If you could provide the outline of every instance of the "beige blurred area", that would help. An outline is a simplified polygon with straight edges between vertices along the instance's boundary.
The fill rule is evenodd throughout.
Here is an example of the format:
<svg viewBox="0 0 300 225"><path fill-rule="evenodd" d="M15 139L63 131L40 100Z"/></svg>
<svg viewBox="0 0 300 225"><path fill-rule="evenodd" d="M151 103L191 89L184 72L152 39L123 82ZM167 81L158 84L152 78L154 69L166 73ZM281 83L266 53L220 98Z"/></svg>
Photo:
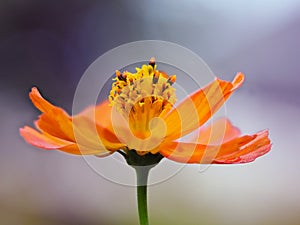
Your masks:
<svg viewBox="0 0 300 225"><path fill-rule="evenodd" d="M268 127L273 145L271 152L252 163L241 165L213 165L209 166L191 165L183 166L165 159L150 173L150 181L179 168L178 172L164 181L149 187L149 216L151 225L236 225L296 225L300 223L299 141L300 137L299 64L298 60L300 56L299 1L287 0L284 4L279 1L212 1L200 1L188 0L183 3L172 1L82 1L78 0L70 2L65 0L59 3L32 1L4 1L0 3L1 32L0 39L0 181L0 225L71 225L75 224L104 225L138 225L136 195L134 187L121 185L97 174L83 158L54 151L41 150L26 144L19 134L19 128L33 123L39 114L28 99L28 92L32 86L38 86L46 98L70 111L77 83L88 66L98 57L110 49L126 42L148 39L171 41L185 46L201 56L216 74L224 79L232 79L237 71L245 72L246 78L244 86L233 95L223 109L234 125L240 127L243 133L254 133ZM134 171L118 162L108 165L108 159L97 158L99 165L104 164L104 169L134 181Z"/></svg>

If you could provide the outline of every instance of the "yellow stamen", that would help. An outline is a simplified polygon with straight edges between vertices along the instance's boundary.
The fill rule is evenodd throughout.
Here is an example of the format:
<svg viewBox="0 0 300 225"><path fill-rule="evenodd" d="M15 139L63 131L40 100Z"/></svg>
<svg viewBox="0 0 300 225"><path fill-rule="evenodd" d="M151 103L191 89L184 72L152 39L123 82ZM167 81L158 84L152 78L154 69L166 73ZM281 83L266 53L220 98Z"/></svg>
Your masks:
<svg viewBox="0 0 300 225"><path fill-rule="evenodd" d="M150 122L152 119L168 112L176 102L175 88L171 85L177 80L175 75L169 77L166 73L156 70L155 58L151 58L148 66L143 64L141 68L136 68L136 73L131 73L127 71L124 72L116 71L115 81L112 85L109 98L111 105L115 107L124 117L128 119L129 125L131 130L135 136L141 139L145 139L151 135L149 127ZM145 154L145 152L141 149L136 149L139 154Z"/></svg>

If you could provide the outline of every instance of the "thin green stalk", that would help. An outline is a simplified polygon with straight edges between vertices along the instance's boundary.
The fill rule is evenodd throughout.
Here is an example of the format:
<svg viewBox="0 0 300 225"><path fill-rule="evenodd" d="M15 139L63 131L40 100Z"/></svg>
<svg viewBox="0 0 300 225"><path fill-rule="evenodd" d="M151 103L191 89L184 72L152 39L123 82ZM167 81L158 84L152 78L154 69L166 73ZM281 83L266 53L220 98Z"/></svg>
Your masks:
<svg viewBox="0 0 300 225"><path fill-rule="evenodd" d="M152 167L146 166L136 166L138 167L134 167L136 172L137 180L137 193L138 209L140 224L141 225L149 225L148 217L147 202L147 184L149 172L151 168Z"/></svg>

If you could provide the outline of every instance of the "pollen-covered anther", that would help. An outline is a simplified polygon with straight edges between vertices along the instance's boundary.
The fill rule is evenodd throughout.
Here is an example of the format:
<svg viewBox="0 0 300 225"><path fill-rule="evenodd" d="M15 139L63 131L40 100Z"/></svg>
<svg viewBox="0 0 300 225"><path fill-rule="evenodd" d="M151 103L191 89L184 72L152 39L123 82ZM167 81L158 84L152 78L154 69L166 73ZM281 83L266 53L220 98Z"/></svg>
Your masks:
<svg viewBox="0 0 300 225"><path fill-rule="evenodd" d="M119 70L116 70L115 74L116 72L116 77L119 79L121 75L121 72Z"/></svg>
<svg viewBox="0 0 300 225"><path fill-rule="evenodd" d="M155 65L155 58L153 57L151 57L149 61L149 65L151 65L154 69Z"/></svg>
<svg viewBox="0 0 300 225"><path fill-rule="evenodd" d="M120 71L116 70L116 76L119 81L123 81L126 82L127 78L127 77L126 73L121 73Z"/></svg>
<svg viewBox="0 0 300 225"><path fill-rule="evenodd" d="M160 75L159 71L156 70L154 73L153 78L153 82L155 85L158 81Z"/></svg>
<svg viewBox="0 0 300 225"><path fill-rule="evenodd" d="M173 75L169 77L167 82L172 85L173 84L176 82L176 75Z"/></svg>

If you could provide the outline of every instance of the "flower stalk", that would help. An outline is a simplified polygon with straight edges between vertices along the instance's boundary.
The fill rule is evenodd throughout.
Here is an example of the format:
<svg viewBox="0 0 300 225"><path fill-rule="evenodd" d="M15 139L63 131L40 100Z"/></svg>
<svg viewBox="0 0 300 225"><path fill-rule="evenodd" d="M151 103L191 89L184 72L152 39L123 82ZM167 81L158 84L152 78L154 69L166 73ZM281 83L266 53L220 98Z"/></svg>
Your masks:
<svg viewBox="0 0 300 225"><path fill-rule="evenodd" d="M147 196L148 178L150 170L158 164L163 158L162 154L156 153L158 154L153 154L149 153L144 155L140 155L134 150L129 150L125 152L127 153L119 151L119 153L124 156L125 159L129 165L135 169L136 174L137 196L138 210L140 225L149 225L148 214Z"/></svg>
<svg viewBox="0 0 300 225"><path fill-rule="evenodd" d="M147 184L149 172L151 168L152 167L146 166L140 166L135 168L137 180L137 195L138 209L140 225L149 225L148 214L147 195Z"/></svg>

